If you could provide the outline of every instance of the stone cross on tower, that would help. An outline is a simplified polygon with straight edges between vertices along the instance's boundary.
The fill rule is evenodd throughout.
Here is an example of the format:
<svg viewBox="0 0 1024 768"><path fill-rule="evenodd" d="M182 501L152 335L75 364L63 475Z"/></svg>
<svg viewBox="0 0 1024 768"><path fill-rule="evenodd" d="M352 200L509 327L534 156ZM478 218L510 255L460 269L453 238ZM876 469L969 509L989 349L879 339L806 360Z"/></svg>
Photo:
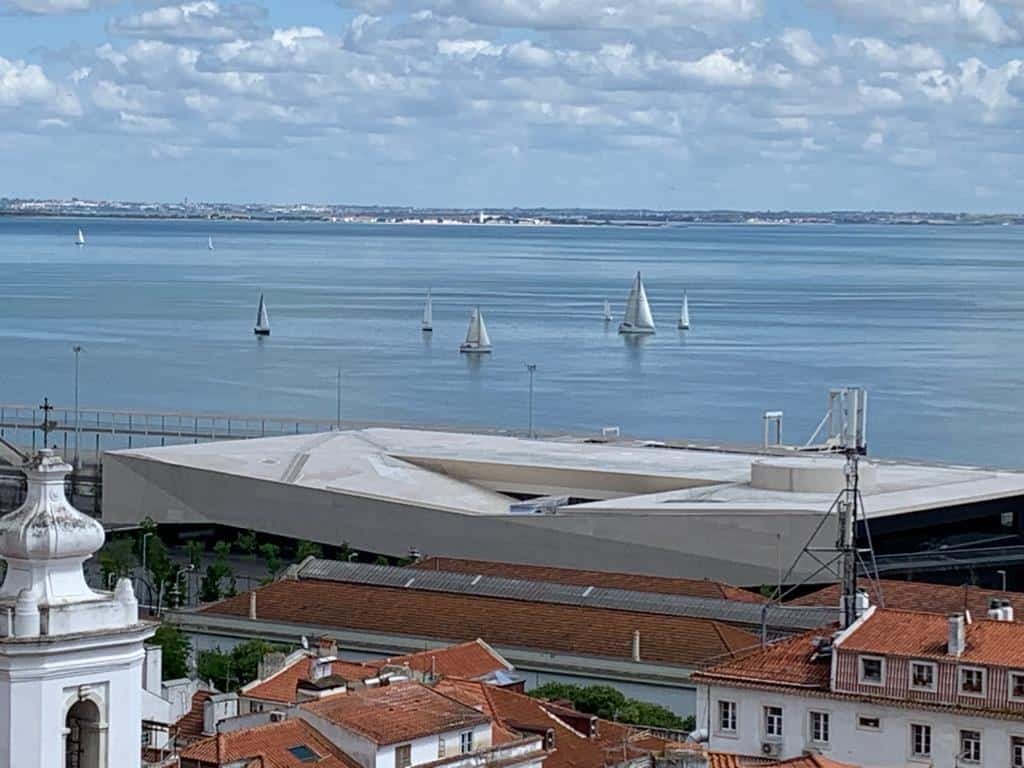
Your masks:
<svg viewBox="0 0 1024 768"><path fill-rule="evenodd" d="M65 497L64 478L72 468L51 450L43 448L23 468L29 484L24 505L0 519L0 555L7 563L7 573L0 587L0 740L0 768L138 768L140 762L144 641L155 632L154 624L139 621L137 602L129 579L120 579L114 593L96 592L87 585L82 565L104 544L103 526L74 508Z"/></svg>

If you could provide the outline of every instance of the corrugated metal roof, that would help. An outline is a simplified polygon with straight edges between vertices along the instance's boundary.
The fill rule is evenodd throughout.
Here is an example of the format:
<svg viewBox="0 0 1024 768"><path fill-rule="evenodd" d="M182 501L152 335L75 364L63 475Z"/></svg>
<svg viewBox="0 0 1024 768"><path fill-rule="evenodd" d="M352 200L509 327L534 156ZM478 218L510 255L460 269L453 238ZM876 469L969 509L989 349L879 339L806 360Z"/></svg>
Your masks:
<svg viewBox="0 0 1024 768"><path fill-rule="evenodd" d="M836 621L838 608L747 603L731 600L625 590L495 577L478 574L420 570L318 559L313 559L296 571L299 579L311 579L496 598L708 619L749 626L760 626L765 617L770 628L801 631L819 627Z"/></svg>

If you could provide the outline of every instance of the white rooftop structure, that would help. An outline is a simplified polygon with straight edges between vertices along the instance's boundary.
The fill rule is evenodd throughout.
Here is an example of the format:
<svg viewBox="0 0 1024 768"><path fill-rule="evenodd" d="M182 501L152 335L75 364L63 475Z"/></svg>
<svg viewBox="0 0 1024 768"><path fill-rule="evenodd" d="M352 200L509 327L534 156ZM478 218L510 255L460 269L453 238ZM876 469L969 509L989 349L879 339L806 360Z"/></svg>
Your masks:
<svg viewBox="0 0 1024 768"><path fill-rule="evenodd" d="M341 432L119 451L104 455L104 522L136 523L148 516L161 523L216 523L334 544L346 541L357 548L403 556L413 546L422 553L727 580L739 584L775 583L779 565L793 561L845 482L842 456L778 451L761 453L675 447L637 442L592 443L577 439L531 440L505 436L389 428L374 428ZM1024 473L971 467L948 467L862 459L859 482L870 521L1024 496ZM569 503L535 514L522 514L522 498L568 496ZM820 544L834 541L835 527L825 525Z"/></svg>

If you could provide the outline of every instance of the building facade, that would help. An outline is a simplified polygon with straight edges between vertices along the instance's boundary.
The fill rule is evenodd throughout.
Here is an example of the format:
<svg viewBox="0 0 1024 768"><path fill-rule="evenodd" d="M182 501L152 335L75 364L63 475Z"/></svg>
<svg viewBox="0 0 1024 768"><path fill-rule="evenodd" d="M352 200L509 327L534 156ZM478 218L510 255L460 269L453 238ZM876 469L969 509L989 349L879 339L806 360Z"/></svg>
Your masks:
<svg viewBox="0 0 1024 768"><path fill-rule="evenodd" d="M916 765L950 768L970 766L1000 766L1024 768L1024 626L1013 622L1006 606L995 606L984 619L974 619L969 612L943 615L871 607L848 628L833 635L803 635L776 643L746 658L707 669L694 677L701 683L698 693L699 734L713 750L786 758L810 751L875 768Z"/></svg>

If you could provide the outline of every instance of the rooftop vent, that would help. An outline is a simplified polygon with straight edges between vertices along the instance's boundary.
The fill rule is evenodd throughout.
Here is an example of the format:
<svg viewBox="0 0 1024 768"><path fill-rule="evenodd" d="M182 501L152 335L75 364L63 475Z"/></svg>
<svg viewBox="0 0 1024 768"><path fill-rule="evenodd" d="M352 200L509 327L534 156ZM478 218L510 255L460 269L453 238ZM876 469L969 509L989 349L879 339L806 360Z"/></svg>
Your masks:
<svg viewBox="0 0 1024 768"><path fill-rule="evenodd" d="M754 460L751 465L751 486L756 489L785 492L836 494L846 486L845 464L841 458L821 456L800 456L796 457L767 457ZM858 467L858 483L861 491L871 491L876 487L877 467L863 460Z"/></svg>

